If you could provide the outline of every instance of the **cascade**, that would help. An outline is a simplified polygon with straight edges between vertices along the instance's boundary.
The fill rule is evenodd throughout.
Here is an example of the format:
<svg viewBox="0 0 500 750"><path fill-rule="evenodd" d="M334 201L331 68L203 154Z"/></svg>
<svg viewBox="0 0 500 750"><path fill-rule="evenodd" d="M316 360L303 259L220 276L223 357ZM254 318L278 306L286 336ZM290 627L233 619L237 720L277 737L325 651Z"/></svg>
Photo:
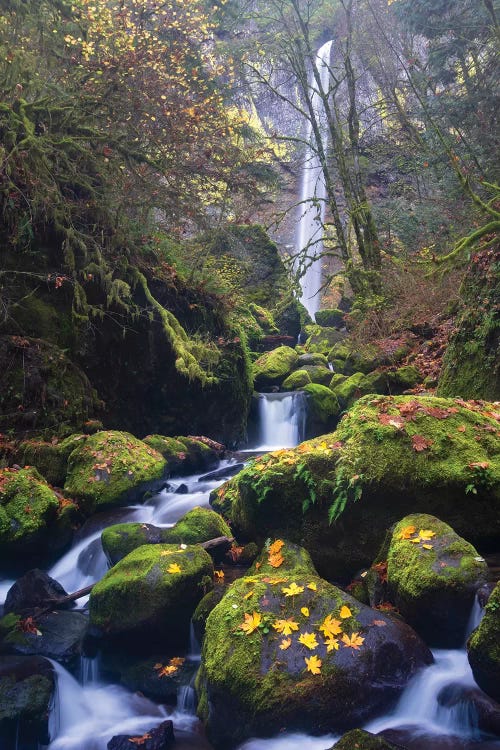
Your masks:
<svg viewBox="0 0 500 750"><path fill-rule="evenodd" d="M297 251L306 251L315 258L310 264L301 279L302 303L312 318L319 308L320 298L319 291L322 283L321 260L323 225L325 210L326 189L324 176L316 149L309 145L306 151L301 181L299 215L297 230ZM315 63L319 74L323 90L327 92L330 73L329 64L333 41L329 41L320 48L317 54ZM313 72L311 72L310 85L312 107L321 130L324 144L327 138L325 115L322 101L316 91L316 84ZM309 121L307 132L307 142L310 143L313 136L311 123Z"/></svg>
<svg viewBox="0 0 500 750"><path fill-rule="evenodd" d="M294 447L304 440L305 434L306 412L306 394L300 391L295 392L275 393L260 393L258 405L259 433L257 450L269 450Z"/></svg>

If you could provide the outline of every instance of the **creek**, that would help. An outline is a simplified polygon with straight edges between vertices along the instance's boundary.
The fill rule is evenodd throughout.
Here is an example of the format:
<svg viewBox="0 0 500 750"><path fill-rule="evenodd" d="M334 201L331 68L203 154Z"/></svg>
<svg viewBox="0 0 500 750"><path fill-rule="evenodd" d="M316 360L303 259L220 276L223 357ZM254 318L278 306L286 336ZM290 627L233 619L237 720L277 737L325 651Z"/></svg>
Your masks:
<svg viewBox="0 0 500 750"><path fill-rule="evenodd" d="M50 743L46 750L105 750L110 739L117 734L142 735L168 718L173 721L177 750L207 750L211 748L195 715L196 702L192 681L180 687L176 706L162 706L117 684L112 684L100 675L99 656L92 658L82 657L78 678L53 661L58 686L50 719ZM464 649L434 652L435 663L414 677L392 710L367 724L367 730L387 733L412 750L500 750L500 740L482 736L478 728L474 705L467 698L466 691L476 688ZM101 529L116 522L135 521L166 527L173 525L182 515L195 506L209 506L209 494L234 472L234 459L220 462L216 479L200 475L171 479L167 487L144 503L99 514L88 521L80 531L72 547L48 572L69 591L75 591L100 579L108 568L100 540ZM293 413L285 405L283 394L271 394L262 400L265 406L263 413L269 424L262 426L261 440L274 446L282 440L296 445L302 437L297 427L302 421L293 419ZM339 738L332 735L316 737L312 735L297 734L283 735L268 739L252 739L242 744L238 750L326 750ZM196 670L200 657L199 648L192 634L186 659ZM295 432L272 433L272 422L276 417L276 409L285 425L293 421ZM463 691L463 696L446 707L443 696L449 691ZM477 625L480 613L477 607L471 615L470 630ZM2 602L11 582L5 580L0 583ZM78 606L85 608L86 599L81 599Z"/></svg>

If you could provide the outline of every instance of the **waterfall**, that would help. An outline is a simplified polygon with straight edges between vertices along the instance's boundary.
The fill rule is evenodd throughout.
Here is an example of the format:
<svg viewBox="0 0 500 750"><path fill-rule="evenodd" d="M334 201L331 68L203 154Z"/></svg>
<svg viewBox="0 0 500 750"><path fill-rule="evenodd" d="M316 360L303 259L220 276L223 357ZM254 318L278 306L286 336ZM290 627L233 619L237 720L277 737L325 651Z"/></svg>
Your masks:
<svg viewBox="0 0 500 750"><path fill-rule="evenodd" d="M259 424L260 428L257 450L269 450L294 447L304 440L306 416L306 397L304 392L298 391L296 392L274 393L260 393L258 407Z"/></svg>
<svg viewBox="0 0 500 750"><path fill-rule="evenodd" d="M297 230L297 252L307 250L307 254L315 257L301 278L302 302L313 319L320 303L319 291L322 284L321 261L323 226L325 211L326 188L324 176L316 149L309 144L306 151L301 183L299 215ZM324 91L328 90L330 72L329 65L332 41L329 41L320 48L316 57L315 64L320 76L321 86ZM327 136L324 110L322 100L318 94L313 72L311 72L310 85L312 107L316 118L319 123L324 143L326 144ZM311 145L313 137L312 126L309 121L307 132L307 142Z"/></svg>

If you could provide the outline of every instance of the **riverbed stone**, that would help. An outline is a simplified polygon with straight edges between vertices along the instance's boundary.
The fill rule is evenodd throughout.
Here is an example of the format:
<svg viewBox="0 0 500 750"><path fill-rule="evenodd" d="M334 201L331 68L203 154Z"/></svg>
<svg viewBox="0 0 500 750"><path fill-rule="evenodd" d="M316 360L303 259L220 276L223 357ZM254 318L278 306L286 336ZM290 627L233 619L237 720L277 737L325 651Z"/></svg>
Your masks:
<svg viewBox="0 0 500 750"><path fill-rule="evenodd" d="M362 729L353 729L342 736L340 740L334 744L330 750L404 750L401 745L396 745L391 743L383 737L375 735Z"/></svg>
<svg viewBox="0 0 500 750"><path fill-rule="evenodd" d="M299 355L295 350L287 346L280 346L260 356L253 364L254 386L257 391L270 386L280 385L291 373L296 367Z"/></svg>
<svg viewBox="0 0 500 750"><path fill-rule="evenodd" d="M332 372L328 367L320 365L308 365L303 367L303 370L309 374L311 382L314 383L323 385L328 386L331 380Z"/></svg>
<svg viewBox="0 0 500 750"><path fill-rule="evenodd" d="M198 712L206 726L209 739L218 747L233 746L250 736L271 736L281 731L308 731L312 725L318 733L337 732L359 724L391 703L419 667L432 662L432 655L423 642L407 624L363 605L316 575L288 575L280 566L270 575L251 575L235 581L207 619L201 666L196 683L199 700Z"/></svg>
<svg viewBox="0 0 500 750"><path fill-rule="evenodd" d="M7 593L4 605L4 615L13 612L17 614L24 614L38 607L46 607L48 603L56 599L66 596L68 592L66 592L59 582L49 576L45 571L35 568L27 572L14 583ZM69 607L73 606L70 601L66 606Z"/></svg>
<svg viewBox="0 0 500 750"><path fill-rule="evenodd" d="M187 641L191 616L201 597L213 586L213 567L211 558L201 547L193 545L180 549L178 545L160 544L148 544L135 549L108 571L92 590L89 602L90 624L98 635L109 638L121 637L129 643L138 638L145 647L148 639L153 643L159 639L166 639L170 642L180 644Z"/></svg>
<svg viewBox="0 0 500 750"><path fill-rule="evenodd" d="M337 422L341 409L336 395L325 385L315 383L311 383L301 388L307 395L307 431L309 435L322 434L332 429Z"/></svg>
<svg viewBox="0 0 500 750"><path fill-rule="evenodd" d="M227 517L236 537L262 544L268 536L286 538L307 547L320 574L332 580L349 581L358 570L371 565L390 527L408 513L429 513L438 517L479 549L497 547L500 542L500 462L498 447L496 409L493 404L422 396L366 396L358 401L342 419L335 432L308 441L293 449L272 452L251 462L245 469L212 494L211 505Z"/></svg>
<svg viewBox="0 0 500 750"><path fill-rule="evenodd" d="M66 665L73 665L81 656L83 649L83 644L88 625L88 617L80 612L54 611L36 617L29 630L23 629L19 617L9 615L0 620L0 632L3 630L8 618L11 618L11 626L3 637L2 646L6 651L29 655L37 655L54 659Z"/></svg>
<svg viewBox="0 0 500 750"><path fill-rule="evenodd" d="M299 389L307 384L311 383L311 378L309 372L304 368L293 371L283 382L281 388L284 391L293 391Z"/></svg>
<svg viewBox="0 0 500 750"><path fill-rule="evenodd" d="M48 744L48 717L55 687L53 668L49 661L43 658L34 656L4 655L0 658L0 746L7 748L19 747L18 742L33 742L35 747L37 742L43 745Z"/></svg>
<svg viewBox="0 0 500 750"><path fill-rule="evenodd" d="M165 750L175 744L175 738L173 728L173 722L170 720L166 720L157 727L149 730L144 734L140 736L128 735L116 735L107 743L107 750L129 750L138 746L143 750Z"/></svg>
<svg viewBox="0 0 500 750"><path fill-rule="evenodd" d="M424 639L428 644L435 647L458 648L464 643L468 621L477 590L487 579L488 569L485 561L471 544L456 534L451 527L433 516L426 514L411 514L402 519L394 528L390 542L387 559L387 591L389 599L396 607L404 618Z"/></svg>
<svg viewBox="0 0 500 750"><path fill-rule="evenodd" d="M492 697L495 701L500 702L500 584L498 582L485 607L483 619L480 624L472 633L467 644L468 658L476 681L483 691Z"/></svg>
<svg viewBox="0 0 500 750"><path fill-rule="evenodd" d="M88 514L107 506L118 505L139 497L146 488L165 475L166 460L161 454L129 433L118 431L102 431L87 437L85 442L77 446L68 459L68 473L65 485L65 491L77 500L81 508Z"/></svg>

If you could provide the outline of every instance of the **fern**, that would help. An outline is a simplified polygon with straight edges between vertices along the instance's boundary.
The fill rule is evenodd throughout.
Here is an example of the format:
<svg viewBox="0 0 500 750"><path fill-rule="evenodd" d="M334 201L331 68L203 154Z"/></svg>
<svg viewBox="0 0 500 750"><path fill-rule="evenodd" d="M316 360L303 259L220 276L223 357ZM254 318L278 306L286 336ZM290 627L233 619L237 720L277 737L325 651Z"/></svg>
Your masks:
<svg viewBox="0 0 500 750"><path fill-rule="evenodd" d="M330 525L336 521L343 513L348 502L356 502L362 497L363 489L362 483L363 479L362 473L349 478L346 477L344 467L341 466L337 471L334 486L334 499L328 511L328 517Z"/></svg>
<svg viewBox="0 0 500 750"><path fill-rule="evenodd" d="M294 476L294 480L300 479L305 485L308 491L308 496L302 501L302 511L304 515L314 503L315 504L317 497L317 489L315 480L305 463L298 463Z"/></svg>

